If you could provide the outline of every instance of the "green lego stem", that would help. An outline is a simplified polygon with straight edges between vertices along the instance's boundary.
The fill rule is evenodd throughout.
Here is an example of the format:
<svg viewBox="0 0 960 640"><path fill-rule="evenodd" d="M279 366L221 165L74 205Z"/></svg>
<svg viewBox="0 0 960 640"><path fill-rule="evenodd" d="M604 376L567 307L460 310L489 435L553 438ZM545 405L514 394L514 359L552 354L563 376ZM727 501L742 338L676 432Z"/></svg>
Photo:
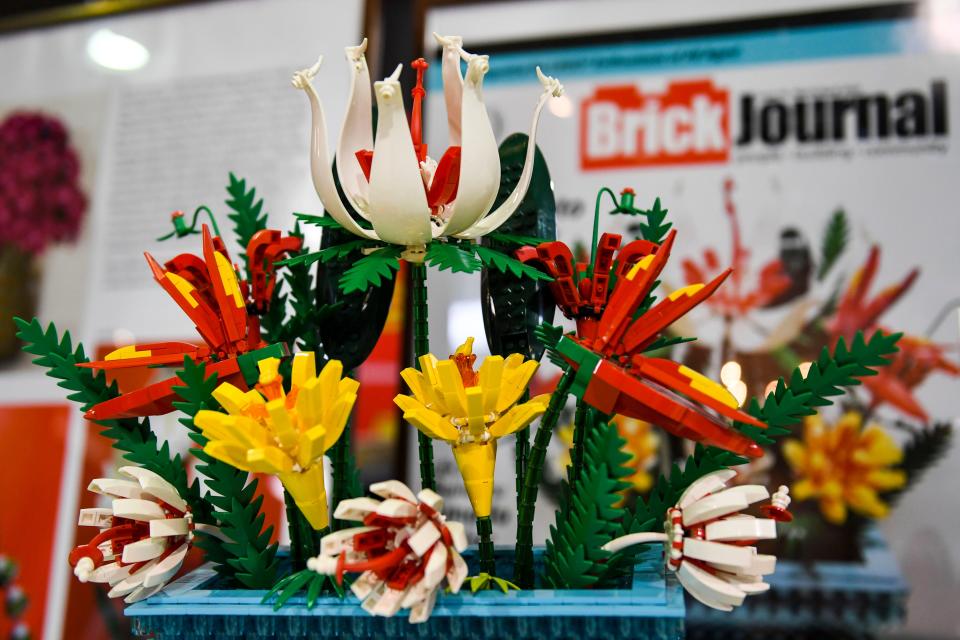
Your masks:
<svg viewBox="0 0 960 640"><path fill-rule="evenodd" d="M530 444L530 430L529 426L522 429L516 433L515 454L516 496L516 502L518 510L521 502L521 496L523 484L523 480L529 454ZM519 401L520 404L527 402L530 398L529 388L524 391Z"/></svg>
<svg viewBox="0 0 960 640"><path fill-rule="evenodd" d="M485 516L476 518L476 525L479 538L479 552L480 572L488 574L492 576L495 575L494 546L492 539L493 525L490 516Z"/></svg>
<svg viewBox="0 0 960 640"><path fill-rule="evenodd" d="M586 439L590 426L591 416L589 407L583 401L578 399L574 421L573 441L571 451L571 463L570 472L568 480L572 487L579 478L582 471L584 456L584 448Z"/></svg>
<svg viewBox="0 0 960 640"><path fill-rule="evenodd" d="M607 187L603 187L598 192L595 204L595 212L594 217L590 261L588 267L588 277L592 277L593 273L593 267L599 236L599 217L601 200L604 193L608 193L613 200L615 208L619 206L616 195L612 190Z"/></svg>
<svg viewBox="0 0 960 640"><path fill-rule="evenodd" d="M420 358L429 353L429 337L426 274L426 266L422 263L410 263L412 287L412 318L413 322L415 367L420 370ZM418 454L422 489L436 490L436 484L432 440L425 434L417 429L418 445Z"/></svg>
<svg viewBox="0 0 960 640"><path fill-rule="evenodd" d="M514 581L523 589L533 588L534 576L532 531L539 485L548 447L554 430L576 375L572 368L567 368L559 381L538 427L525 469L518 513L517 539L515 553Z"/></svg>
<svg viewBox="0 0 960 640"><path fill-rule="evenodd" d="M299 509L289 492L284 491L284 500L286 512L288 529L290 540L290 558L295 570L298 570L305 567L305 560L303 556L303 544L301 534L300 520L301 514Z"/></svg>

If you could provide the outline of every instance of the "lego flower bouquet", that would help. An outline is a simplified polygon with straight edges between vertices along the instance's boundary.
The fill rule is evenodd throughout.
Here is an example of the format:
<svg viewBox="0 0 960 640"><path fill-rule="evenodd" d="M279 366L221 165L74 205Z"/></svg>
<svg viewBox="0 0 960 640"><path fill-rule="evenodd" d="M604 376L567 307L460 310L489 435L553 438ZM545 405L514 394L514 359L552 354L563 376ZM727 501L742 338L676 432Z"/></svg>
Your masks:
<svg viewBox="0 0 960 640"><path fill-rule="evenodd" d="M894 358L898 336L878 331L855 335L779 381L769 393L744 403L719 383L665 355L665 348L691 339L667 334L670 325L722 289L731 272L667 293L658 281L681 234L672 228L658 199L650 210L636 208L634 192L599 192L590 259L578 262L556 238L548 172L533 142L541 107L563 87L537 69L542 89L529 136L512 137L497 150L480 91L490 59L466 52L459 37L439 37L451 144L438 162L428 157L420 126L424 60L413 63L418 75L409 122L402 109L398 71L374 85L379 115L373 136L364 44L346 49L352 77L350 106L331 167L321 97L312 85L320 64L293 75L293 85L307 93L313 117L310 171L326 215L303 215L290 233L269 229L254 191L231 175L228 204L241 256L234 262L210 213L212 230L175 214L173 237L200 240L201 251L147 264L163 289L195 324L203 344L172 342L130 345L92 363L52 326L18 320L26 347L125 455L124 478L97 480L90 487L112 498L111 508L82 513L80 520L101 530L69 557L78 579L109 584L111 595L125 598L141 632L159 637L277 637L442 634L454 637L598 637L611 632L669 638L683 634L681 587L709 607L727 612L766 590L777 559L765 549L791 517L788 487L732 486L732 467L753 460L822 406ZM348 433L359 386L352 375L377 340L385 316L378 311L403 261L409 264L414 358L395 403L418 434L419 482L391 481L360 487ZM478 363L470 335L452 355L430 351L425 267L483 274L487 339L494 353ZM621 499L635 473L614 418L647 422L661 433L693 443L692 455L633 503ZM534 546L533 525L548 449L566 405L575 405L571 455L553 525L544 546ZM517 438L517 540L512 547L495 549L491 516L498 441ZM479 547L467 548L465 525L447 518L435 484L433 446L450 446L476 518ZM290 548L280 552L262 512L253 473L275 475L284 487ZM188 476L184 459L157 440L148 418L180 411L204 485ZM636 239L600 233L599 204L609 194L618 210L644 219ZM170 377L122 394L105 376L112 369L173 367ZM561 371L551 393L530 397L529 384L543 354ZM201 551L210 567L172 585L185 552ZM309 251L302 243L299 223L323 227L321 250ZM570 333L551 323L555 307L576 325Z"/></svg>
<svg viewBox="0 0 960 640"><path fill-rule="evenodd" d="M5 320L0 335L0 359L10 358L18 349L12 325L7 321L16 315L30 315L34 314L37 280L36 258L53 244L72 241L77 237L87 206L87 199L79 184L79 158L64 124L54 117L34 112L14 112L0 123L0 245L0 316Z"/></svg>

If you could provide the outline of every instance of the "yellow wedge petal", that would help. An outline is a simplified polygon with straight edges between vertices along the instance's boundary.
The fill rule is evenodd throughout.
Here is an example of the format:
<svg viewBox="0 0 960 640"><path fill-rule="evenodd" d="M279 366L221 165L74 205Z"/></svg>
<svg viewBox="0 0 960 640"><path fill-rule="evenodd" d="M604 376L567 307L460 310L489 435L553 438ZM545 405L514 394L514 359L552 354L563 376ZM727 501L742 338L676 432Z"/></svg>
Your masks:
<svg viewBox="0 0 960 640"><path fill-rule="evenodd" d="M492 425L489 427L489 431L492 436L496 438L502 437L523 429L546 411L546 405L538 402L531 401L514 407Z"/></svg>
<svg viewBox="0 0 960 640"><path fill-rule="evenodd" d="M489 413L495 411L500 392L504 371L504 359L500 356L490 356L485 359L478 372L479 380L479 385L483 392L483 408L484 412Z"/></svg>
<svg viewBox="0 0 960 640"><path fill-rule="evenodd" d="M233 385L229 383L223 383L214 390L212 394L214 398L226 411L232 415L239 415L249 406L250 400L246 393Z"/></svg>
<svg viewBox="0 0 960 640"><path fill-rule="evenodd" d="M271 431L278 441L281 447L285 449L291 449L296 443L299 435L298 430L292 421L283 399L277 399L267 403L266 407L270 418L268 424Z"/></svg>
<svg viewBox="0 0 960 640"><path fill-rule="evenodd" d="M210 441L204 447L204 451L212 457L238 469L245 471L252 471L252 469L246 460L247 456L247 449L233 444L222 441Z"/></svg>
<svg viewBox="0 0 960 640"><path fill-rule="evenodd" d="M535 373L539 365L538 361L528 360L509 372L504 374L500 393L496 405L496 411L502 412L518 401L525 391L530 380Z"/></svg>
<svg viewBox="0 0 960 640"><path fill-rule="evenodd" d="M400 394L395 397L394 401L404 412L404 418L428 436L434 439L445 440L449 442L456 442L459 438L459 432L451 423L442 416L426 408L417 399Z"/></svg>
<svg viewBox="0 0 960 640"><path fill-rule="evenodd" d="M337 360L330 360L324 367L318 377L320 384L322 406L325 408L330 407L335 400L341 377L342 379L343 368L342 363Z"/></svg>
<svg viewBox="0 0 960 640"><path fill-rule="evenodd" d="M438 361L436 369L438 376L439 388L450 414L459 417L465 417L467 412L465 392L461 376L455 363L449 360Z"/></svg>
<svg viewBox="0 0 960 640"><path fill-rule="evenodd" d="M323 402L321 384L318 378L312 378L306 382L300 388L297 395L295 407L299 418L303 424L315 424L322 421L323 415Z"/></svg>
<svg viewBox="0 0 960 640"><path fill-rule="evenodd" d="M256 449L248 450L246 455L247 463L254 472L274 474L290 471L293 466L291 459L280 448L267 446Z"/></svg>
<svg viewBox="0 0 960 640"><path fill-rule="evenodd" d="M354 393L340 395L324 418L323 424L326 432L324 444L324 450L328 450L339 438L343 431L357 397Z"/></svg>
<svg viewBox="0 0 960 640"><path fill-rule="evenodd" d="M435 387L431 385L426 375L413 368L406 368L401 372L401 376L416 399L426 406L441 413L447 413L447 408L445 403Z"/></svg>
<svg viewBox="0 0 960 640"><path fill-rule="evenodd" d="M310 379L316 377L316 360L314 352L308 351L295 354L292 363L291 384L297 387L301 387Z"/></svg>
<svg viewBox="0 0 960 640"><path fill-rule="evenodd" d="M312 465L321 458L325 452L324 442L326 435L326 431L323 425L318 424L302 433L300 437L298 451L297 460L301 467L305 468Z"/></svg>

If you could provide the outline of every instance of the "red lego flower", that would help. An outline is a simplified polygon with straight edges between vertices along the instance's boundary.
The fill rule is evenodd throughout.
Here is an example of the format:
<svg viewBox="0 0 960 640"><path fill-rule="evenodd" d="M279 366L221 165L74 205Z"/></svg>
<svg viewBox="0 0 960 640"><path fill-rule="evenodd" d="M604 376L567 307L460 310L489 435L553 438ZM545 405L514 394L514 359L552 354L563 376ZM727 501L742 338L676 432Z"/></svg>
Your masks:
<svg viewBox="0 0 960 640"><path fill-rule="evenodd" d="M618 251L620 236L605 233L597 246L593 264L575 263L568 247L556 241L522 249L517 255L522 261L538 261L554 280L549 286L563 313L577 322L576 335L560 337L554 348L577 373L570 391L589 405L608 415L618 414L654 423L681 437L756 458L763 452L752 440L728 427L725 418L761 427L766 425L738 409L738 402L722 385L674 361L643 355L669 325L711 296L730 274L729 268L706 285L698 283L679 289L646 310L638 312L666 264L676 233L672 231L661 245L642 240L631 242Z"/></svg>
<svg viewBox="0 0 960 640"><path fill-rule="evenodd" d="M743 317L755 309L768 306L782 296L790 287L792 283L780 260L776 259L765 264L760 271L756 286L746 291L744 281L747 273L750 253L742 244L736 209L731 196L734 185L733 179L727 179L724 184L724 198L725 210L731 226L732 244L730 263L733 271L728 285L710 298L707 304L721 316L733 318ZM698 263L691 259L683 259L682 266L687 283L703 282L715 276L722 271L717 253L711 248L707 248L703 253L702 263Z"/></svg>
<svg viewBox="0 0 960 640"><path fill-rule="evenodd" d="M106 370L163 365L181 365L188 355L193 361L207 363L207 375L217 373L219 380L246 386L248 378L255 381L257 374L256 361L264 357L283 355L283 346L268 347L261 337L258 314L267 310L276 281L273 265L283 254L299 250L302 240L274 230L261 230L253 235L247 247L252 283L239 279L221 238L211 235L205 224L202 229L203 256L180 254L162 266L147 252L145 256L156 280L194 323L206 345L177 342L166 342L125 346L107 355L104 360L86 363L79 366ZM174 388L178 379L173 377L95 405L85 414L88 419L101 420L165 414L173 410Z"/></svg>
<svg viewBox="0 0 960 640"><path fill-rule="evenodd" d="M908 415L926 423L930 418L913 393L913 389L920 385L932 373L937 371L954 376L960 375L960 366L945 358L945 347L916 336L903 336L898 343L899 350L889 366L879 369L877 375L864 379L864 385L871 394L873 407L887 403ZM900 282L886 288L871 298L869 292L880 264L880 248L876 245L871 248L867 261L853 277L834 314L825 324L831 343L842 337L849 339L858 331L863 331L866 338L882 327L879 323L880 317L909 290L919 275L919 269L913 268Z"/></svg>

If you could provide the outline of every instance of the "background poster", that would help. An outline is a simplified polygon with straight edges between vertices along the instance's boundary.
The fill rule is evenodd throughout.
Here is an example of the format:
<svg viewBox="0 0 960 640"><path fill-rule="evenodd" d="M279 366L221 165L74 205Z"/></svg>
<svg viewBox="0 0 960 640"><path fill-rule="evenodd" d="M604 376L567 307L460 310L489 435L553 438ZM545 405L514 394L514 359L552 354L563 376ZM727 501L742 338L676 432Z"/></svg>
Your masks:
<svg viewBox="0 0 960 640"><path fill-rule="evenodd" d="M679 233L665 277L668 290L684 284L680 261L713 246L725 264L730 260L731 231L724 209L724 184L731 179L744 244L755 267L777 257L783 228L795 227L816 255L825 225L835 209L845 210L851 223L850 245L832 278L815 286L814 297L824 301L841 276L849 277L865 259L872 243L882 246L882 263L875 288L899 280L915 265L923 272L908 296L883 317L886 325L934 339L957 345L956 314L935 328L932 320L960 296L955 259L960 219L948 210L957 199L960 111L957 19L921 19L911 6L895 6L763 20L708 23L709 16L679 28L537 42L466 40L468 51L491 55L490 70L484 82L485 101L499 138L529 128L530 113L539 91L534 66L561 80L567 93L544 110L538 138L556 188L559 238L569 244L590 242L594 200L600 186L635 188L639 207L648 208L659 195ZM914 588L912 620L936 626L928 611L956 597L955 569L960 563L960 551L950 542L960 521L957 510L927 516L960 465L956 446L882 525ZM438 319L430 335L446 335L456 314L459 334L481 336L476 286L450 280L439 294L441 275L431 274L431 302L445 295L452 316ZM446 128L438 56L428 71L428 127L431 148L443 148ZM948 419L956 414L956 380L938 376L921 387L920 400L934 416ZM756 348L781 318L776 310L757 314L758 327L742 325L734 341L743 348ZM715 345L722 327L718 319L699 309L681 332ZM498 461L499 485L512 492L512 455L504 448ZM600 230L627 234L628 218L604 215L611 207L604 201ZM507 522L496 531L499 543L512 541ZM955 628L956 618L941 612L941 628ZM552 522L551 509L542 507L537 513ZM705 371L717 378L719 362ZM453 13L440 22L454 24Z"/></svg>

